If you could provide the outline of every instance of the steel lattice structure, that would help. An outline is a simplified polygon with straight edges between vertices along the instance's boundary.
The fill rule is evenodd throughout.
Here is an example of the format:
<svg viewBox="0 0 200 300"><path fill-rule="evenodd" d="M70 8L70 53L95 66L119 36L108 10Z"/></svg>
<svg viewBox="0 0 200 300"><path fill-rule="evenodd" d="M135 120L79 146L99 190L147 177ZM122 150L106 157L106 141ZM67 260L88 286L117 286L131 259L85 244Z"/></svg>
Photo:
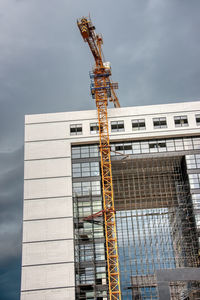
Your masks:
<svg viewBox="0 0 200 300"><path fill-rule="evenodd" d="M102 56L102 50L101 48L103 41L101 36L95 33L95 28L92 24L91 19L83 17L77 23L82 36L85 42L87 42L94 57L95 61L95 66L93 71L90 75L91 79L91 93L96 102L96 105L98 114L99 132L99 137L101 161L102 182L103 200L104 208L103 212L104 216L104 221L106 240L107 263L109 290L109 294L110 300L121 300L119 265L117 243L116 225L115 216L112 176L110 150L110 146L108 124L107 108L108 104L108 99L113 102L115 107L120 107L118 100L113 88L117 88L117 84L110 82L111 70L109 64L104 62Z"/></svg>

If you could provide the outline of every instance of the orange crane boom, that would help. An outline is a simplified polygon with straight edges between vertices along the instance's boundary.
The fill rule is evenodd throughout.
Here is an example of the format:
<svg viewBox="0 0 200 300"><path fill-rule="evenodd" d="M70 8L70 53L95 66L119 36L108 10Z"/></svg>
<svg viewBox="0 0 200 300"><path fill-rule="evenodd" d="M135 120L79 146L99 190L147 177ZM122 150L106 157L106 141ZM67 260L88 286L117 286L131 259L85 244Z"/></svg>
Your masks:
<svg viewBox="0 0 200 300"><path fill-rule="evenodd" d="M77 21L78 28L85 42L87 42L93 55L95 62L95 66L93 70L90 74L91 82L91 93L96 102L97 111L98 113L100 153L101 157L101 162L102 184L103 200L104 210L103 208L106 242L107 262L109 293L110 300L121 300L119 265L117 242L116 224L113 193L112 173L111 166L110 145L107 110L108 100L112 101L115 107L120 107L118 99L114 91L118 86L116 83L112 83L110 79L111 73L111 69L109 63L104 62L103 57L102 48L103 40L101 35L95 33L95 28L89 18L83 17Z"/></svg>

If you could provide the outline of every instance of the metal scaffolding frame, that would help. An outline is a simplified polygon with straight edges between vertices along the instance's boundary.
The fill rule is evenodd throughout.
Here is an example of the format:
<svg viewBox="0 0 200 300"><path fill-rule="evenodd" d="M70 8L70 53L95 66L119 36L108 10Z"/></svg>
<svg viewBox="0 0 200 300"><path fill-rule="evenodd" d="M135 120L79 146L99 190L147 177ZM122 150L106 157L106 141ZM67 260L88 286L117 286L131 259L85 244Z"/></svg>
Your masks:
<svg viewBox="0 0 200 300"><path fill-rule="evenodd" d="M123 299L148 299L158 299L156 277L155 279L156 270L161 269L174 269L182 267L195 267L199 266L198 240L188 178L186 170L186 165L184 156L169 156L158 158L147 156L147 158L118 160L112 161L113 182L118 240L119 257L121 274L121 287ZM185 299L180 295L184 295L189 287L187 283L171 283L171 299Z"/></svg>

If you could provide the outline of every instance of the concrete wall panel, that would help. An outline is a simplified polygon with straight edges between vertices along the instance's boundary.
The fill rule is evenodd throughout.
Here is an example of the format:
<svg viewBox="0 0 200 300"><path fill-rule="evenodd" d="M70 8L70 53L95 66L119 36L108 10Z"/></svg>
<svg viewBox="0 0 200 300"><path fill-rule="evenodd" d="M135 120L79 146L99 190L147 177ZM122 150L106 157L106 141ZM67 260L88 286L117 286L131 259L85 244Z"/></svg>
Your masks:
<svg viewBox="0 0 200 300"><path fill-rule="evenodd" d="M24 183L24 199L45 198L50 197L54 197L71 196L72 194L71 178L69 177L65 177L63 178L54 178L44 179L26 180Z"/></svg>
<svg viewBox="0 0 200 300"><path fill-rule="evenodd" d="M44 140L59 139L63 139L68 137L69 136L67 123L65 122L60 122L56 123L48 123L34 124L26 125L25 130L25 141L39 141Z"/></svg>
<svg viewBox="0 0 200 300"><path fill-rule="evenodd" d="M55 141L47 141L33 142L29 142L25 144L25 160L32 159L39 159L57 157L62 157L71 156L71 150L70 143L66 140L59 140Z"/></svg>
<svg viewBox="0 0 200 300"><path fill-rule="evenodd" d="M23 292L21 295L21 300L61 300L75 300L75 289L73 288L63 288L61 289L54 289L35 291L27 292Z"/></svg>
<svg viewBox="0 0 200 300"><path fill-rule="evenodd" d="M22 291L27 290L42 289L67 287L71 287L75 285L74 278L74 264L72 263L67 263L65 264L59 264L47 265L39 266L23 267L22 270L22 284L21 282Z"/></svg>
<svg viewBox="0 0 200 300"><path fill-rule="evenodd" d="M25 161L24 166L24 179L41 178L49 177L66 176L71 176L71 159L69 158L60 158L56 159L36 160L29 161Z"/></svg>
<svg viewBox="0 0 200 300"><path fill-rule="evenodd" d="M72 218L67 218L65 219L58 219L31 221L24 222L23 227L23 242L40 241L50 240L67 239L72 239L73 237L73 222Z"/></svg>
<svg viewBox="0 0 200 300"><path fill-rule="evenodd" d="M74 260L74 255L73 240L63 240L61 241L42 242L36 243L31 243L23 244L23 252L22 265L30 265L43 264L54 263L69 262L73 262Z"/></svg>
<svg viewBox="0 0 200 300"><path fill-rule="evenodd" d="M24 201L24 220L39 219L53 218L62 217L71 217L73 214L72 197L65 197L61 198L54 198L44 199L30 200Z"/></svg>

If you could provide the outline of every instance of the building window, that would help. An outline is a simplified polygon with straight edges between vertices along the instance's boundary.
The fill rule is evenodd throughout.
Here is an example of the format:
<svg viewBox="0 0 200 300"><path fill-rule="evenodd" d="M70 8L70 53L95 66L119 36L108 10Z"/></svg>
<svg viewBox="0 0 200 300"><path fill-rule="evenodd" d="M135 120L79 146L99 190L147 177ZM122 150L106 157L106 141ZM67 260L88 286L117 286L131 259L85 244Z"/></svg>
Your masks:
<svg viewBox="0 0 200 300"><path fill-rule="evenodd" d="M199 127L200 123L200 114L196 114L198 115L195 115L196 121L196 123Z"/></svg>
<svg viewBox="0 0 200 300"><path fill-rule="evenodd" d="M98 145L89 145L85 146L73 146L72 149L72 159L83 158L89 158L98 157L99 155L99 149Z"/></svg>
<svg viewBox="0 0 200 300"><path fill-rule="evenodd" d="M200 187L200 174L189 174L189 179L191 188L194 189L199 189Z"/></svg>
<svg viewBox="0 0 200 300"><path fill-rule="evenodd" d="M112 121L111 124L111 131L114 132L119 132L124 131L124 121Z"/></svg>
<svg viewBox="0 0 200 300"><path fill-rule="evenodd" d="M200 194L192 194L192 198L193 204L195 209L200 209Z"/></svg>
<svg viewBox="0 0 200 300"><path fill-rule="evenodd" d="M73 185L73 195L76 196L96 195L100 195L101 194L100 181L92 181L90 182L74 182Z"/></svg>
<svg viewBox="0 0 200 300"><path fill-rule="evenodd" d="M200 215L195 214L195 218L196 224L198 231L200 228ZM199 237L198 239L200 240Z"/></svg>
<svg viewBox="0 0 200 300"><path fill-rule="evenodd" d="M149 146L150 152L161 152L166 151L166 142L161 140L162 141L155 141L149 142Z"/></svg>
<svg viewBox="0 0 200 300"><path fill-rule="evenodd" d="M74 125L70 125L70 135L81 135L82 133L82 125L80 124L72 124Z"/></svg>
<svg viewBox="0 0 200 300"><path fill-rule="evenodd" d="M138 119L136 120L132 120L132 130L135 130L133 131L138 130L145 130L146 128L145 124L145 120L143 119Z"/></svg>
<svg viewBox="0 0 200 300"><path fill-rule="evenodd" d="M167 126L167 122L165 117L161 117L159 118L153 118L153 124L155 129L162 128L166 128Z"/></svg>
<svg viewBox="0 0 200 300"><path fill-rule="evenodd" d="M188 121L187 116L175 116L174 119L175 127L184 127L188 126Z"/></svg>
<svg viewBox="0 0 200 300"><path fill-rule="evenodd" d="M93 134L97 134L99 131L99 127L98 123L90 123L90 133Z"/></svg>
<svg viewBox="0 0 200 300"><path fill-rule="evenodd" d="M196 154L194 155L186 155L187 168L189 169L193 169L200 168L200 154Z"/></svg>
<svg viewBox="0 0 200 300"><path fill-rule="evenodd" d="M81 177L98 176L99 176L99 162L87 162L85 163L74 163L72 166L72 173L74 178Z"/></svg>

